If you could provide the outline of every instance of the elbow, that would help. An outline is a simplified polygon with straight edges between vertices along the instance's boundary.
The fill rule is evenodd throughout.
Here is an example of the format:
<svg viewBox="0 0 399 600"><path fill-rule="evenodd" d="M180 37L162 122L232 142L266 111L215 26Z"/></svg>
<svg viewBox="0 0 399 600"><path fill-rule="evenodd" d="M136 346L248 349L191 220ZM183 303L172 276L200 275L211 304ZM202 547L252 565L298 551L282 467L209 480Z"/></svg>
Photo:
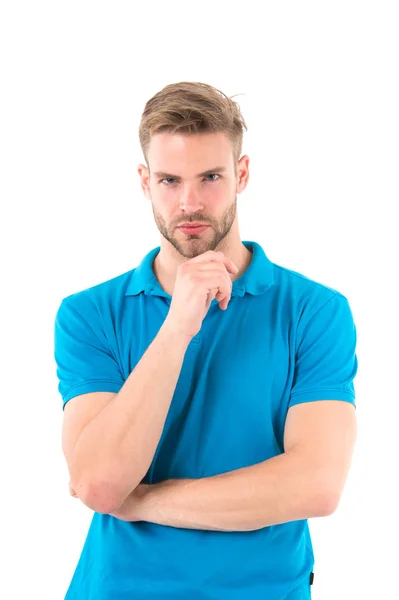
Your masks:
<svg viewBox="0 0 399 600"><path fill-rule="evenodd" d="M90 484L82 484L77 491L79 497L84 504L93 511L104 514L109 514L116 511L115 510L119 507L122 502L118 494L116 494L114 489L109 485L89 483Z"/></svg>
<svg viewBox="0 0 399 600"><path fill-rule="evenodd" d="M96 474L96 476L87 474L78 477L75 472L75 477L71 477L70 483L79 498L87 507L96 512L104 514L110 514L116 512L133 490L140 484L143 477L135 482L126 484L126 477L121 481L112 480L108 474Z"/></svg>
<svg viewBox="0 0 399 600"><path fill-rule="evenodd" d="M331 488L327 488L320 490L312 496L313 516L318 517L324 517L332 515L338 507L339 501L339 496L335 490L331 490Z"/></svg>

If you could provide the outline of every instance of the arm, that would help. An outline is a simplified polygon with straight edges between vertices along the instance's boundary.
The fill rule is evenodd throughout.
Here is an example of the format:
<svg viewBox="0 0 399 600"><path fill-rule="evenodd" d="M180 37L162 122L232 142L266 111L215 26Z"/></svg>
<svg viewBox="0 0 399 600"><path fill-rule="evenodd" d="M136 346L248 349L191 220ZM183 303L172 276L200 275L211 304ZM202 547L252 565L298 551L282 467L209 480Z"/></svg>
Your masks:
<svg viewBox="0 0 399 600"><path fill-rule="evenodd" d="M224 531L248 531L291 521L329 515L336 509L350 466L356 435L355 409L351 404L341 401L317 401L294 405L288 411L284 438L285 452L261 463L207 478L170 480L153 485L143 486L141 495L133 493L113 516L127 521L142 520L175 527Z"/></svg>
<svg viewBox="0 0 399 600"><path fill-rule="evenodd" d="M107 513L113 510L121 504L144 477L151 463L161 437L167 415L183 362L189 339L173 332L164 324L120 390L104 408L84 427L74 447L70 463L71 487L88 507L98 512Z"/></svg>

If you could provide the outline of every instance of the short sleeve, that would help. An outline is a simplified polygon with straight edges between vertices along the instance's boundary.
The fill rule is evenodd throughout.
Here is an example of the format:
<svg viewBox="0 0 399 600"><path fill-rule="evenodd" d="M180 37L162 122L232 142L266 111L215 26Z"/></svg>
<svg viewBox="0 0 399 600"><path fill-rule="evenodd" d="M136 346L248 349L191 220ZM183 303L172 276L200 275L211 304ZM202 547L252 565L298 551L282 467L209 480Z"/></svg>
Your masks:
<svg viewBox="0 0 399 600"><path fill-rule="evenodd" d="M75 396L86 393L101 391L118 392L124 383L118 364L113 355L100 325L98 312L88 304L80 305L74 300L74 295L64 299L58 309L56 314L54 330L54 355L58 380L58 389L62 397L64 410L66 402Z"/></svg>
<svg viewBox="0 0 399 600"><path fill-rule="evenodd" d="M302 327L298 327L298 342L296 354L294 377L289 402L289 406L300 403L318 400L341 400L349 402L355 405L355 391L353 381L356 375L358 367L356 352L356 329L351 309L347 300L343 295L336 293L319 308Z"/></svg>

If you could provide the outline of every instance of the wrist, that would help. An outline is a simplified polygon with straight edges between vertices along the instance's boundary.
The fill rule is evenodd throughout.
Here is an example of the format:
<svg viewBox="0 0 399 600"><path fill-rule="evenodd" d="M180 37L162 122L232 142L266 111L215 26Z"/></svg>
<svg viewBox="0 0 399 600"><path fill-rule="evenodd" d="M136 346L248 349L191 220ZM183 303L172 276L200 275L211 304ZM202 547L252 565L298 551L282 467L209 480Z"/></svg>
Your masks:
<svg viewBox="0 0 399 600"><path fill-rule="evenodd" d="M190 343L193 336L188 335L188 334L181 331L170 321L166 318L162 326L161 327L160 332L167 337L169 342L174 343L180 344L184 347L187 347Z"/></svg>

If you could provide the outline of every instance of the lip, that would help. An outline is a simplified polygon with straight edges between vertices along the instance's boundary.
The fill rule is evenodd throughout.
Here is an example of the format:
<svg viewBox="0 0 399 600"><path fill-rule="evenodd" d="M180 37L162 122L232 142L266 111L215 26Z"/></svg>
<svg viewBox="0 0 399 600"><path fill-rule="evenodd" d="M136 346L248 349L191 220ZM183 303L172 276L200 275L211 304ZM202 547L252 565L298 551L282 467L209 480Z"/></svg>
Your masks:
<svg viewBox="0 0 399 600"><path fill-rule="evenodd" d="M182 226L178 227L183 233L188 234L199 234L206 230L208 227L208 225L198 224L200 225L192 226L193 225L187 226Z"/></svg>
<svg viewBox="0 0 399 600"><path fill-rule="evenodd" d="M186 227L184 228L193 227L201 227L209 225L201 222L196 222L190 223L192 222L186 222L188 223L184 223L180 226L178 227Z"/></svg>

